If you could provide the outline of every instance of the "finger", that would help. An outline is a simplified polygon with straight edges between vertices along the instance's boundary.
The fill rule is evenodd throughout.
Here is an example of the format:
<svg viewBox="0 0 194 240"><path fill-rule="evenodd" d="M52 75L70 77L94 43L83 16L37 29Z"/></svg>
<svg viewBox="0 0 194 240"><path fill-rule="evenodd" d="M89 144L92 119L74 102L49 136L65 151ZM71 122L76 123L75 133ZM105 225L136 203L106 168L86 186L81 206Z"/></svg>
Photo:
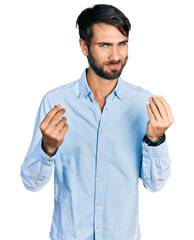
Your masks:
<svg viewBox="0 0 194 240"><path fill-rule="evenodd" d="M150 119L150 122L152 122L156 120L154 115L151 109L150 104L146 104L148 105L145 107L147 107L147 111Z"/></svg>
<svg viewBox="0 0 194 240"><path fill-rule="evenodd" d="M54 108L50 110L47 114L43 121L45 123L43 124L48 124L56 113L58 112L61 107L61 105L56 105L53 107Z"/></svg>
<svg viewBox="0 0 194 240"><path fill-rule="evenodd" d="M164 104L162 102L158 96L153 96L153 98L155 102L161 117L163 118L163 119L167 117L167 111Z"/></svg>
<svg viewBox="0 0 194 240"><path fill-rule="evenodd" d="M61 134L63 137L65 135L68 129L68 124L66 122L63 128L62 128L59 134Z"/></svg>
<svg viewBox="0 0 194 240"><path fill-rule="evenodd" d="M161 118L161 116L157 107L154 102L152 98L149 98L149 100L152 112L156 120L160 120Z"/></svg>
<svg viewBox="0 0 194 240"><path fill-rule="evenodd" d="M58 123L60 119L66 111L65 108L63 108L59 110L53 117L50 121L49 124L51 126L56 126Z"/></svg>
<svg viewBox="0 0 194 240"><path fill-rule="evenodd" d="M174 119L170 106L164 98L160 95L159 96L159 97L161 101L165 107L167 112L167 114L172 121L174 122Z"/></svg>
<svg viewBox="0 0 194 240"><path fill-rule="evenodd" d="M56 127L56 131L55 129L56 132L60 132L64 127L66 123L67 119L66 117L63 117L59 122Z"/></svg>

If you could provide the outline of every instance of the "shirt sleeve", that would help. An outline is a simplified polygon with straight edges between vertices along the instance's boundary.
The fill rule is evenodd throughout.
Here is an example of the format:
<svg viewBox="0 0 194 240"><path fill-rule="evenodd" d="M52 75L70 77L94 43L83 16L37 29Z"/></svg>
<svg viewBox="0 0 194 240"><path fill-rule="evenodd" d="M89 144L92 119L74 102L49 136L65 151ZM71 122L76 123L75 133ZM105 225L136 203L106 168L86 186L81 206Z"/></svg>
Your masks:
<svg viewBox="0 0 194 240"><path fill-rule="evenodd" d="M42 149L41 145L42 139L42 134L40 128L39 129L40 124L46 115L51 109L51 107L45 96L42 100L37 114L35 123L34 128L32 140L26 156L22 165L21 166L20 176L21 176L24 186L28 189L32 191L37 191L47 184L50 179L52 175L54 163L56 159L57 152L57 150L55 155L51 157L46 154Z"/></svg>
<svg viewBox="0 0 194 240"><path fill-rule="evenodd" d="M141 178L143 182L144 187L151 191L152 192L160 191L168 180L171 170L170 165L171 167L171 161L169 156L167 143L166 140L163 143L157 146L148 146L148 144L143 141L142 144L142 153L141 174Z"/></svg>

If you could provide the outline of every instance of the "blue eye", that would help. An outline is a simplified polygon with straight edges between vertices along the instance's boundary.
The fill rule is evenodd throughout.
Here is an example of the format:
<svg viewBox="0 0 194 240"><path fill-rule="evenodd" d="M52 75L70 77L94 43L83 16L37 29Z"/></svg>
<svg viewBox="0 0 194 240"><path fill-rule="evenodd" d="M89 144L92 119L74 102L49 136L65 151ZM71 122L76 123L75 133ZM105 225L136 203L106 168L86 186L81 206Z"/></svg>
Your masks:
<svg viewBox="0 0 194 240"><path fill-rule="evenodd" d="M100 45L100 47L107 47L109 45L105 44L101 44L103 45Z"/></svg>
<svg viewBox="0 0 194 240"><path fill-rule="evenodd" d="M127 43L128 42L123 42L118 45L122 46L125 46Z"/></svg>

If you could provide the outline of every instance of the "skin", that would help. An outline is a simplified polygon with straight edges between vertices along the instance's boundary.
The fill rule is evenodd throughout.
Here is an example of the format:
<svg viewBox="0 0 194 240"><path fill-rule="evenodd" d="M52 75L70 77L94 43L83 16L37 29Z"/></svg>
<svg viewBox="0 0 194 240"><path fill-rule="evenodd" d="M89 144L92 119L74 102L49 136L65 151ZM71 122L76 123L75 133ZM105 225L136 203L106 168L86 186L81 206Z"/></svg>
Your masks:
<svg viewBox="0 0 194 240"><path fill-rule="evenodd" d="M149 99L150 104L147 104L147 109L150 120L146 130L148 138L152 141L154 142L161 136L165 133L165 132L174 122L175 121L170 107L166 100L161 96L154 96L150 98Z"/></svg>
<svg viewBox="0 0 194 240"><path fill-rule="evenodd" d="M104 71L111 75L112 69L112 65L107 65L108 63L121 61L117 69L113 69L116 71L120 71L123 63L128 55L128 43L122 43L128 40L116 27L101 23L93 25L93 38L91 39L90 50L91 54L95 57L95 59ZM113 90L116 86L118 78L112 79L106 79L99 76L95 73L90 64L89 65L89 69L87 75L87 81L89 86L91 90L94 95L94 99L99 103L101 110L102 110L106 100L106 98ZM82 38L79 41L83 54L88 57L89 53L86 43ZM109 43L107 44L104 43Z"/></svg>
<svg viewBox="0 0 194 240"><path fill-rule="evenodd" d="M84 55L88 57L89 65L87 76L86 76L88 84L94 96L94 100L97 101L102 111L106 101L106 98L115 88L122 69L127 61L128 55L128 39L114 26L109 25L102 23L93 25L93 37L91 40L90 49L88 49L86 42L82 39L79 40L80 46ZM63 143L65 135L68 129L67 119L64 117L60 120L66 110L59 105L53 108L46 116L40 125L40 127L42 134L42 148L49 156L53 155L58 147ZM174 122L174 118L170 106L163 97L154 96L149 99L150 104L147 105L147 109L150 120L146 130L149 139L154 142L161 136L163 135L170 125ZM107 76L107 78L97 74L92 67L90 63L91 61L91 56L96 65Z"/></svg>
<svg viewBox="0 0 194 240"><path fill-rule="evenodd" d="M65 134L67 132L68 128L68 124L66 123L67 119L68 118L64 117L60 120L61 116L62 117L66 110L64 108L60 109L61 107L61 105L57 105L51 110L50 110L40 125L40 129L42 133L42 149L50 156L52 156L55 152L58 147L63 143Z"/></svg>

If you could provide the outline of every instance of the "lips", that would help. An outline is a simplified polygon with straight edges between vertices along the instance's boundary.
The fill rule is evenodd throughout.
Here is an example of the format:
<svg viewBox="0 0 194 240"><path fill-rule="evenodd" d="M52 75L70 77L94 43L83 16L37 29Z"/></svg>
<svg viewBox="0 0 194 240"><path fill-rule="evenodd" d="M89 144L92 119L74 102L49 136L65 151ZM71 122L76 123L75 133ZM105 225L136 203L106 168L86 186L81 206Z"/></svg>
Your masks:
<svg viewBox="0 0 194 240"><path fill-rule="evenodd" d="M112 69L115 69L119 67L120 63L116 63L118 64L107 64L108 67Z"/></svg>

